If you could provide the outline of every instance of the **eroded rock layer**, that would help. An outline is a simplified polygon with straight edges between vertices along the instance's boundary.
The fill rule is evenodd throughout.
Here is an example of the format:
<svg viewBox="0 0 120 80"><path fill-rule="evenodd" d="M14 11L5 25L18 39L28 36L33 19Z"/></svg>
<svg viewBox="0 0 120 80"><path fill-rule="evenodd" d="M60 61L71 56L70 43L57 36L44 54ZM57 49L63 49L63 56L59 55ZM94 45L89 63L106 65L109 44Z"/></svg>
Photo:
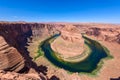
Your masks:
<svg viewBox="0 0 120 80"><path fill-rule="evenodd" d="M7 43L1 35L0 38L0 44L1 42L0 47L0 69L5 70L7 70L14 71L12 70L17 71L21 70L22 67L23 69L24 65L24 59L23 58L16 48L13 47L8 44Z"/></svg>
<svg viewBox="0 0 120 80"><path fill-rule="evenodd" d="M14 71L18 72L24 68L26 67L29 68L35 68L35 65L33 61L32 63L32 60L29 55L29 52L27 50L28 43L32 42L33 37L34 39L38 37L45 36L43 35L48 35L47 30L44 24L37 24L33 23L35 24L28 23L30 24L26 23L0 23L0 55L1 53L0 58L0 69ZM43 32L46 32L46 34L43 34Z"/></svg>
<svg viewBox="0 0 120 80"><path fill-rule="evenodd" d="M61 56L65 58L74 57L80 55L84 50L84 39L83 39L81 34L79 30L79 28L78 30L75 26L69 25L67 25L67 26L61 29L60 33L61 33L60 37L56 38L58 39L55 39L53 43L51 43L51 46L54 51L60 54L61 54Z"/></svg>
<svg viewBox="0 0 120 80"><path fill-rule="evenodd" d="M112 28L114 27L110 28L99 28L93 27L88 29L90 30L86 32L87 35L96 37L100 39L101 40L112 42L115 42L120 44L120 27L115 28L117 27Z"/></svg>

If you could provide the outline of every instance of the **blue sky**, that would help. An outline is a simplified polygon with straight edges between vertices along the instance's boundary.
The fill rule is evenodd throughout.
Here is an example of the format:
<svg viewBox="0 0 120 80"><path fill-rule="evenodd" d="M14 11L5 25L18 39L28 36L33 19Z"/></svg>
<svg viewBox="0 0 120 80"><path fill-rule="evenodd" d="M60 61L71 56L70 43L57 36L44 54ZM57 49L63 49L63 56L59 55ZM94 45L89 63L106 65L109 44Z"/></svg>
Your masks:
<svg viewBox="0 0 120 80"><path fill-rule="evenodd" d="M36 22L96 22L103 23L101 22L108 23L120 23L120 0L0 0L0 21L19 21Z"/></svg>

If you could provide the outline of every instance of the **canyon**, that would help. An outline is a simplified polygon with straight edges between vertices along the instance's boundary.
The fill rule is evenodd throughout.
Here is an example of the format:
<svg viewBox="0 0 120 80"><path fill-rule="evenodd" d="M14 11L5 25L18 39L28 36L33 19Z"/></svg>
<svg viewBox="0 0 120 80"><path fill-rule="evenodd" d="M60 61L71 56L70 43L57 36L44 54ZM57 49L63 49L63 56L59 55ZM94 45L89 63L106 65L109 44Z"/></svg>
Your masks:
<svg viewBox="0 0 120 80"><path fill-rule="evenodd" d="M33 79L36 80L103 80L110 80L110 78L116 78L120 76L120 71L119 73L120 67L120 61L119 63L120 57L120 52L119 54L120 46L120 25L114 24L107 24L87 23L37 23L17 22L0 22L0 72L0 76L1 80L11 79L16 80L14 79L23 80ZM93 77L86 75L78 75L78 73L76 73L68 74L67 71L61 68L56 67L49 62L50 61L42 56L40 56L35 59L33 59L37 56L40 43L50 37L61 32L61 36L55 39L51 44L52 49L57 52L60 53L63 57L67 58L80 55L84 50L84 39L82 38L82 34L86 35L86 36L95 40L99 42L103 45L109 49L110 53L113 57L113 59L105 61L104 64L97 77Z"/></svg>

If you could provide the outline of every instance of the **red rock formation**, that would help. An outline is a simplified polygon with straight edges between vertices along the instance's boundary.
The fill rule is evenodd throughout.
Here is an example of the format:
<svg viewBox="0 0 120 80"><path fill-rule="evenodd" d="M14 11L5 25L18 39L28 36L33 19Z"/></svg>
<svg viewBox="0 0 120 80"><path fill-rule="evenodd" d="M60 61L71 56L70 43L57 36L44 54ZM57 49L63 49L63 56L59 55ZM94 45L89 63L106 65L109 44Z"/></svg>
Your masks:
<svg viewBox="0 0 120 80"><path fill-rule="evenodd" d="M24 66L24 60L22 56L20 54L17 49L13 47L8 44L7 43L1 35L0 37L0 44L1 42L0 47L0 69L5 70L16 71L16 72L21 70Z"/></svg>
<svg viewBox="0 0 120 80"><path fill-rule="evenodd" d="M24 67L30 68L28 69L33 68L37 69L37 67L35 63L33 62L32 61L29 55L29 51L28 53L26 45L27 47L28 43L27 45L28 42L28 39L31 40L38 37L39 39L43 34L43 33L47 31L47 29L46 29L44 24L39 24L33 23L35 24L28 23L30 24L24 23L0 23L0 51L1 57L0 55L0 60L1 66L0 64L0 69L12 71L14 71L18 72L22 70L23 71L25 71L24 68L27 69ZM47 35L47 34L48 33L44 34Z"/></svg>
<svg viewBox="0 0 120 80"><path fill-rule="evenodd" d="M29 55L29 52L27 50L28 42L32 42L33 39L38 38L40 39L43 35L43 37L45 36L47 36L45 37L50 36L49 31L52 31L50 27L50 30L45 24L31 23L8 23L4 22L6 23L0 23L0 70L10 71L19 72L28 72L28 70L34 69L33 72L34 73L38 72L39 74L39 70L36 64L37 63L34 63ZM0 79L3 79L4 77L2 78L0 75ZM42 77L41 80L43 77L43 75L39 75ZM8 74L11 76L13 75Z"/></svg>
<svg viewBox="0 0 120 80"><path fill-rule="evenodd" d="M48 80L44 75L40 74L31 73L27 74L21 74L13 72L7 72L0 70L0 80Z"/></svg>
<svg viewBox="0 0 120 80"><path fill-rule="evenodd" d="M51 46L54 51L60 54L62 54L60 55L64 58L74 57L80 55L84 50L84 39L83 39L81 34L78 28L75 27L71 25L66 25L65 27L60 30L61 36L60 34L60 38L59 36L58 38L54 40L55 41L51 43Z"/></svg>
<svg viewBox="0 0 120 80"><path fill-rule="evenodd" d="M119 40L120 42L120 35L119 37L120 32L120 28L119 28L113 27L115 28L88 28L90 29L86 31L86 34L90 36L94 36L100 39L101 40L112 42L120 43Z"/></svg>

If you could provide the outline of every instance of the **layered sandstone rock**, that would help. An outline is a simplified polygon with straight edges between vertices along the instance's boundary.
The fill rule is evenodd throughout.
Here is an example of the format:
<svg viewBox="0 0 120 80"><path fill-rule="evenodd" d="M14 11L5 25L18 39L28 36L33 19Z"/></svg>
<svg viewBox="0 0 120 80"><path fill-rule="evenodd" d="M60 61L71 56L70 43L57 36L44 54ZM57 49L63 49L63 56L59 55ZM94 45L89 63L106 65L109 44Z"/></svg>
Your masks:
<svg viewBox="0 0 120 80"><path fill-rule="evenodd" d="M32 60L31 55L30 57L29 52L27 48L29 48L26 46L30 46L27 44L30 43L34 40L35 41L39 39L41 39L41 37L46 38L54 33L55 33L52 29L53 28L48 28L48 26L44 24L38 23L40 24L36 23L8 23L4 22L6 23L0 23L0 70L11 71L23 73L23 72L27 73L31 72L31 69L33 69L32 74L28 76L31 77L28 79L33 79L37 80L38 79L38 80L42 79L46 80L47 78L44 79L44 75L40 75L39 78L33 78L35 73L37 73L39 75L38 73L42 73L39 70L37 65ZM10 76L12 77L11 80L12 79L17 76L12 75L11 76L12 72L9 72L9 74L2 74L2 77L0 73L0 79L4 80L5 78L5 80L10 79ZM25 78L15 78L18 80L25 80L29 77ZM21 75L24 76L24 75L25 74ZM9 75L9 78L6 77L8 77ZM52 31L53 33L51 33ZM18 77L18 74L17 75Z"/></svg>
<svg viewBox="0 0 120 80"><path fill-rule="evenodd" d="M87 35L96 37L101 40L112 42L120 43L120 35L119 37L120 31L120 27L116 27L112 28L114 27L110 28L112 27L105 28L101 28L97 27L99 28L91 27L93 28L88 28L90 29L86 31L86 33Z"/></svg>
<svg viewBox="0 0 120 80"><path fill-rule="evenodd" d="M32 42L32 40L36 38L40 38L43 35L43 37L45 35L49 35L48 33L44 34L44 35L42 34L45 32L49 31L46 29L44 24L29 23L0 23L0 55L1 53L0 58L0 69L5 70L18 72L20 71L22 71L20 70L24 71L26 70L22 70L22 69L26 67L29 68L35 68L35 64L32 64L35 62L32 62L31 57L30 59L29 52L27 50L28 43ZM37 66L36 67L37 69Z"/></svg>
<svg viewBox="0 0 120 80"><path fill-rule="evenodd" d="M0 44L1 42L0 47L0 70L5 70L16 71L16 72L21 70L24 66L24 60L20 53L18 52L16 48L12 47L9 45L7 43L1 35L0 37Z"/></svg>
<svg viewBox="0 0 120 80"><path fill-rule="evenodd" d="M56 38L58 39L55 39L53 43L51 43L51 46L54 51L58 53L63 57L65 58L72 57L79 55L83 52L84 48L84 39L83 39L81 34L77 28L71 25L67 25L66 27L62 28L60 37Z"/></svg>

